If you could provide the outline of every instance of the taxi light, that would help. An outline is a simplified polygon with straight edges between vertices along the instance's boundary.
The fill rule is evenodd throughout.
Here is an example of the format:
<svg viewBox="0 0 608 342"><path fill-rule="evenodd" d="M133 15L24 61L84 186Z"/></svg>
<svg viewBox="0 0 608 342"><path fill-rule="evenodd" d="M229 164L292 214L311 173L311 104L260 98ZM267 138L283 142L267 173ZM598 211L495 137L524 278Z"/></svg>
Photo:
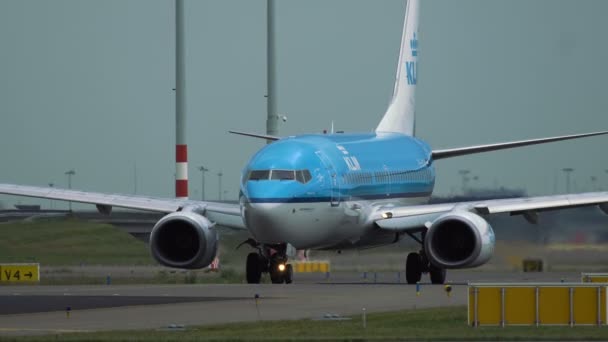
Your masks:
<svg viewBox="0 0 608 342"><path fill-rule="evenodd" d="M278 265L278 270L281 272L285 271L286 267L284 263L283 265L282 263Z"/></svg>
<svg viewBox="0 0 608 342"><path fill-rule="evenodd" d="M393 217L393 216L392 212L384 212L382 215L383 218L385 219L389 219Z"/></svg>

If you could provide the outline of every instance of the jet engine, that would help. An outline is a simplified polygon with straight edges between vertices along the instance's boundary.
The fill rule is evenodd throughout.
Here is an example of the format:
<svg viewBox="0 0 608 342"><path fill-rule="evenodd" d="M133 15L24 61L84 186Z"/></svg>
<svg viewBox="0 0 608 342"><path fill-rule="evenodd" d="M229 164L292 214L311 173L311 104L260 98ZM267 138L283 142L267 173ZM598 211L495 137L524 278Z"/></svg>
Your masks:
<svg viewBox="0 0 608 342"><path fill-rule="evenodd" d="M150 247L152 256L163 265L176 268L191 269L196 269L208 266L215 258L218 246L218 236L213 224L205 217L194 212L185 211L187 212L177 212L166 215L153 227L150 237Z"/></svg>
<svg viewBox="0 0 608 342"><path fill-rule="evenodd" d="M454 212L443 215L436 219L428 230L424 242L425 250L430 262L439 267L448 269L473 267L481 265L487 262L491 257L493 253L495 242L495 238L493 230L489 223L481 217L470 212L463 211L461 212Z"/></svg>

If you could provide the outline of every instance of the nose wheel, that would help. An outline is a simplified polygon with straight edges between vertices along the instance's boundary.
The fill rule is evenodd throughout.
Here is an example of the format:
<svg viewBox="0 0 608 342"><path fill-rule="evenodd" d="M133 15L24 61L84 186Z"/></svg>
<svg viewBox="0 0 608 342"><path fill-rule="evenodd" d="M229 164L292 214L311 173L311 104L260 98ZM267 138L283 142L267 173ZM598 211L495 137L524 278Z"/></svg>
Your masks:
<svg viewBox="0 0 608 342"><path fill-rule="evenodd" d="M269 273L272 284L282 284L280 283L291 284L293 281L293 268L291 264L287 264L286 244L271 246L261 245L256 243L252 244L250 240L245 242L258 249L258 253L254 252L248 254L246 262L246 279L248 284L259 284L263 273Z"/></svg>
<svg viewBox="0 0 608 342"><path fill-rule="evenodd" d="M291 264L277 263L273 264L269 271L272 284L282 284L280 283L291 284L293 281L293 269Z"/></svg>

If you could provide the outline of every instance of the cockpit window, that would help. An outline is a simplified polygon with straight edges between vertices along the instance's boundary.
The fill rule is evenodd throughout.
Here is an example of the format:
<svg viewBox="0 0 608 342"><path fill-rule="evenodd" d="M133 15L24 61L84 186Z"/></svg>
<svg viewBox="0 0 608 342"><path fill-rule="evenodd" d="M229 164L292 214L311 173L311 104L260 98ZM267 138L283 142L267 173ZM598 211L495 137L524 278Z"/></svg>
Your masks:
<svg viewBox="0 0 608 342"><path fill-rule="evenodd" d="M270 170L253 170L249 172L248 180L258 181L261 180L269 180Z"/></svg>
<svg viewBox="0 0 608 342"><path fill-rule="evenodd" d="M309 170L299 170L297 171L296 172L296 177L297 181L304 184L310 181L312 178L310 173Z"/></svg>
<svg viewBox="0 0 608 342"><path fill-rule="evenodd" d="M289 180L294 180L295 178L295 171L291 170L272 170L271 175L271 180L282 180L280 181Z"/></svg>
<svg viewBox="0 0 608 342"><path fill-rule="evenodd" d="M311 174L309 170L251 170L246 179L248 181L274 180L283 181L292 180L296 180L303 184L308 183L312 178Z"/></svg>

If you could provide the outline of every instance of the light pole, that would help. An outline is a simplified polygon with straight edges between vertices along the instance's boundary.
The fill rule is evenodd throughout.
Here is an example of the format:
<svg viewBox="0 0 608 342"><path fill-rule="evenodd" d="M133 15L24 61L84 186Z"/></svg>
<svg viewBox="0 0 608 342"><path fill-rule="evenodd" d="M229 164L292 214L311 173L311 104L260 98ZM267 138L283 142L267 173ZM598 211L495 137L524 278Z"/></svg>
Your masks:
<svg viewBox="0 0 608 342"><path fill-rule="evenodd" d="M466 195L467 185L469 180L468 175L472 171L465 169L461 170L458 171L458 172L462 177L462 189L463 195Z"/></svg>
<svg viewBox="0 0 608 342"><path fill-rule="evenodd" d="M569 194L570 192L570 175L574 170L575 169L567 167L569 168L563 168L562 170L566 175L566 193Z"/></svg>
<svg viewBox="0 0 608 342"><path fill-rule="evenodd" d="M71 177L76 174L75 170L73 169L71 169L67 171L63 174L67 175L68 179L68 189L71 189ZM71 213L72 209L72 202L70 201L68 202L69 206L69 210Z"/></svg>
<svg viewBox="0 0 608 342"><path fill-rule="evenodd" d="M201 166L197 168L199 169L197 170L201 171L202 175L201 192L201 200L204 201L205 199L205 173L210 170L204 167L205 166Z"/></svg>
<svg viewBox="0 0 608 342"><path fill-rule="evenodd" d="M53 201L54 200L50 199L50 209L53 209ZM54 183L50 182L49 184L48 182L48 186L51 188L55 187L54 186Z"/></svg>
<svg viewBox="0 0 608 342"><path fill-rule="evenodd" d="M222 201L222 178L223 174L221 171L217 174L218 178L218 200Z"/></svg>

